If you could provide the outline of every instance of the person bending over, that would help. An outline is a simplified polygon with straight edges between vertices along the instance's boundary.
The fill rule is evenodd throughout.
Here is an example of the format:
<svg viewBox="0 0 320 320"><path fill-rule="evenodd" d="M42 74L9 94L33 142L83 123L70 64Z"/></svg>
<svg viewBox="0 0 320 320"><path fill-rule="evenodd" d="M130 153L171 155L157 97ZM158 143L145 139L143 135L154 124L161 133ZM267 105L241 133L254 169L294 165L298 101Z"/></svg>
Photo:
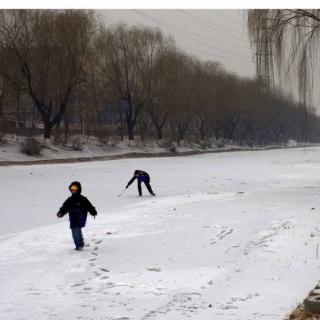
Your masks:
<svg viewBox="0 0 320 320"><path fill-rule="evenodd" d="M138 186L139 196L142 196L142 190L141 186L142 182L144 183L149 192L152 196L155 196L155 193L154 193L150 184L150 177L148 173L144 171L140 170L136 170L135 169L133 178L127 183L126 189L137 179Z"/></svg>

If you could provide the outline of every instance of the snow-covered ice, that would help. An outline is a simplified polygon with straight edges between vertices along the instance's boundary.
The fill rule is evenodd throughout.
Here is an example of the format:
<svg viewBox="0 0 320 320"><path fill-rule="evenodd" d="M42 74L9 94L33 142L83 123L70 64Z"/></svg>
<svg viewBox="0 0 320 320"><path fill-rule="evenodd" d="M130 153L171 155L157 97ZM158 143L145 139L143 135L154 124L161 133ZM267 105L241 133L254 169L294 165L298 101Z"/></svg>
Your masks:
<svg viewBox="0 0 320 320"><path fill-rule="evenodd" d="M320 260L317 256L317 246L320 242L320 195L319 191L320 147L314 148L225 153L185 157L123 160L75 164L4 167L0 168L1 181L0 268L0 318L5 320L82 319L149 319L174 320L191 319L216 320L283 319L319 280ZM87 247L82 252L74 251L67 218L57 224L56 211L68 195L68 183L77 179L83 183L83 192L99 210L97 220L90 218L84 232ZM149 196L137 197L136 185L131 186L121 197L117 196L131 176L134 169L142 169L150 173L152 186L157 194L155 198Z"/></svg>

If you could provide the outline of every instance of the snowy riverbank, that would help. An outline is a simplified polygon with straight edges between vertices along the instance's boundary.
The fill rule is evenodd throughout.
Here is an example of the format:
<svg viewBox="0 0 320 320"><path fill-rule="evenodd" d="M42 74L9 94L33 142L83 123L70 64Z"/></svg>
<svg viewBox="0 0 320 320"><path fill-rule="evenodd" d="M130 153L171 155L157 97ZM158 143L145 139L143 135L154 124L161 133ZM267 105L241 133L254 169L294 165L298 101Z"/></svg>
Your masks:
<svg viewBox="0 0 320 320"><path fill-rule="evenodd" d="M176 319L244 319L283 319L300 302L319 279L320 264L315 254L320 235L320 195L319 191L320 147L309 148L211 154L177 158L130 159L102 162L5 167L0 167L2 204L3 219L0 229L1 236L0 271L0 312L6 320L31 319L35 320L50 319ZM55 214L64 199L68 196L67 185L72 180L81 180L84 193L97 207L99 214L97 220L90 220L84 232L88 247L82 252L74 251L66 219L57 224ZM157 194L157 198L137 197L136 187L132 186L120 199L117 195L125 185L134 169L144 169L151 174L151 182Z"/></svg>
<svg viewBox="0 0 320 320"><path fill-rule="evenodd" d="M170 145L168 142L156 140L142 141L130 141L126 140L122 141L115 140L112 144L112 139L107 143L101 143L98 139L93 137L84 141L81 145L81 150L74 150L71 142L67 145L52 145L42 148L40 155L27 155L21 152L21 144L27 139L20 136L19 140L16 136L7 136L0 145L0 166L15 165L26 165L81 162L86 161L99 161L138 157L154 157L167 156L190 155L209 153L232 151L253 150L265 150L277 148L308 147L316 145L308 143L304 144L293 141L289 141L286 146L272 145L264 147L253 147L228 144L222 146L217 143L205 143L205 147L201 144L185 142L179 145ZM37 137L38 141L42 141L42 137Z"/></svg>

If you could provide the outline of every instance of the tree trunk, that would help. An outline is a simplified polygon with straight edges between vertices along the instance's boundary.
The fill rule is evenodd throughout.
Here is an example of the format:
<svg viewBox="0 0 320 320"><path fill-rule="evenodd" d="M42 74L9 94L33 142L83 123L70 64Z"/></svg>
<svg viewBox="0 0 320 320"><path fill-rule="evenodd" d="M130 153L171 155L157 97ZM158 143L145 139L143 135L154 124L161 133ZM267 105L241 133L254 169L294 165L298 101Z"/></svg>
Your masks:
<svg viewBox="0 0 320 320"><path fill-rule="evenodd" d="M139 128L141 140L143 143L145 140L145 131L144 122L142 118L140 116L139 121Z"/></svg>
<svg viewBox="0 0 320 320"><path fill-rule="evenodd" d="M190 122L191 118L188 119L179 121L176 121L176 123L178 130L178 136L179 140L184 140L185 133L187 132Z"/></svg>
<svg viewBox="0 0 320 320"><path fill-rule="evenodd" d="M46 146L50 145L51 140L51 136L52 126L50 122L51 121L44 121L44 145Z"/></svg>
<svg viewBox="0 0 320 320"><path fill-rule="evenodd" d="M129 140L134 140L134 135L133 131L134 127L134 121L133 117L132 104L130 99L128 102L129 110L130 111L126 112L126 119L128 130L128 136Z"/></svg>
<svg viewBox="0 0 320 320"><path fill-rule="evenodd" d="M134 140L133 126L131 117L129 116L127 116L127 122L128 132L128 136L129 140Z"/></svg>
<svg viewBox="0 0 320 320"><path fill-rule="evenodd" d="M220 130L215 127L214 127L212 128L214 133L215 139L217 141L218 141L220 137L219 131Z"/></svg>
<svg viewBox="0 0 320 320"><path fill-rule="evenodd" d="M123 126L124 128L123 119L123 114L120 103L118 101L118 110L119 122L118 129L121 141L123 141L124 137Z"/></svg>
<svg viewBox="0 0 320 320"><path fill-rule="evenodd" d="M169 116L169 112L166 112L163 116L162 121L161 121L159 113L158 114L152 110L149 110L150 118L153 124L156 129L157 133L157 137L160 141L163 137L162 130Z"/></svg>
<svg viewBox="0 0 320 320"><path fill-rule="evenodd" d="M307 108L305 105L304 110L304 136L303 138L305 144L307 142L309 137L308 126L308 115Z"/></svg>
<svg viewBox="0 0 320 320"><path fill-rule="evenodd" d="M55 131L54 144L59 144L60 142L60 128L61 124L60 120L59 120L56 125L55 127Z"/></svg>
<svg viewBox="0 0 320 320"><path fill-rule="evenodd" d="M172 119L170 122L170 127L171 141L176 141L176 126L174 121Z"/></svg>
<svg viewBox="0 0 320 320"><path fill-rule="evenodd" d="M203 141L205 140L205 120L201 119L203 120L200 120L199 130L200 132L200 140Z"/></svg>
<svg viewBox="0 0 320 320"><path fill-rule="evenodd" d="M184 138L184 132L185 132L182 127L182 125L178 124L177 128L178 126L178 131L179 135L178 137L179 139L179 143L182 139L183 142Z"/></svg>
<svg viewBox="0 0 320 320"><path fill-rule="evenodd" d="M45 122L44 125L44 138L46 139L50 139L51 137L51 128L52 130L50 122Z"/></svg>
<svg viewBox="0 0 320 320"><path fill-rule="evenodd" d="M156 127L157 131L157 136L158 140L162 140L162 128L160 127Z"/></svg>
<svg viewBox="0 0 320 320"><path fill-rule="evenodd" d="M65 113L64 122L64 142L66 145L68 141L69 131L69 118L67 113Z"/></svg>
<svg viewBox="0 0 320 320"><path fill-rule="evenodd" d="M0 104L0 118L4 117L3 116L3 100L1 97Z"/></svg>

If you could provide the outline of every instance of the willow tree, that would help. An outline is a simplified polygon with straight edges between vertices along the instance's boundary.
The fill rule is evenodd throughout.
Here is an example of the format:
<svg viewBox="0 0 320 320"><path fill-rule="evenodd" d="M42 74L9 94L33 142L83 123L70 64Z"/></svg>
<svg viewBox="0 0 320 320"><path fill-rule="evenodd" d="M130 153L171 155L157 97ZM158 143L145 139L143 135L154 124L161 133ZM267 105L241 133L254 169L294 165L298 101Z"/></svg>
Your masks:
<svg viewBox="0 0 320 320"><path fill-rule="evenodd" d="M73 92L81 82L85 80L85 67L90 48L90 40L95 29L95 19L92 12L81 10L0 10L0 74L16 89L18 85L28 95L40 114L44 124L44 135L45 141L50 139L52 128L59 124L66 110L70 103Z"/></svg>
<svg viewBox="0 0 320 320"><path fill-rule="evenodd" d="M252 45L255 50L256 59L257 73L261 80L271 85L276 84L286 85L290 82L298 87L299 97L304 107L305 121L305 128L307 131L307 105L311 105L313 98L315 94L313 90L314 80L319 79L319 60L318 56L320 41L320 9L305 10L301 9L272 9L260 10L257 9L248 11L248 24L249 34Z"/></svg>
<svg viewBox="0 0 320 320"><path fill-rule="evenodd" d="M129 27L123 23L106 28L101 27L100 33L97 38L96 45L101 57L101 78L104 79L105 87L108 88L108 93L110 101L125 101L127 106L125 113L129 140L134 140L134 131L138 120L146 105L149 105L153 94L152 87L154 84L154 79L158 77L157 68L159 68L157 62L163 51L168 40L164 37L159 29L140 27L142 26Z"/></svg>

